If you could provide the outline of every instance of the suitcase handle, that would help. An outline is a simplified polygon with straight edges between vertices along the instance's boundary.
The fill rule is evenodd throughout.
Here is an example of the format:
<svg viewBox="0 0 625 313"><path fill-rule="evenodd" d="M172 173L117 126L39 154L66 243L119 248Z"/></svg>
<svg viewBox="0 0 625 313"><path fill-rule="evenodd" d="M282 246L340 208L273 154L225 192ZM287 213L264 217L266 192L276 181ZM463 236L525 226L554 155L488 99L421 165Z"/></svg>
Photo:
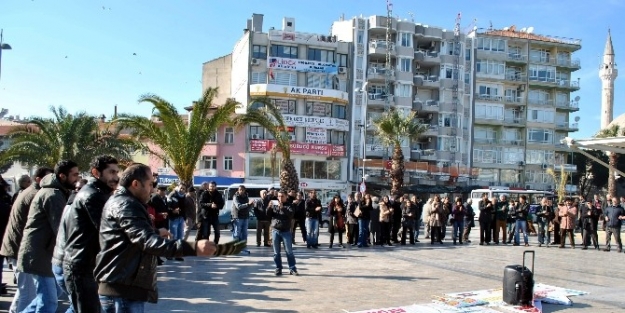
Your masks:
<svg viewBox="0 0 625 313"><path fill-rule="evenodd" d="M525 266L526 256L527 254L531 254L532 258L532 268L531 270L533 274L534 272L535 255L535 251L533 250L523 251L523 271L525 271Z"/></svg>

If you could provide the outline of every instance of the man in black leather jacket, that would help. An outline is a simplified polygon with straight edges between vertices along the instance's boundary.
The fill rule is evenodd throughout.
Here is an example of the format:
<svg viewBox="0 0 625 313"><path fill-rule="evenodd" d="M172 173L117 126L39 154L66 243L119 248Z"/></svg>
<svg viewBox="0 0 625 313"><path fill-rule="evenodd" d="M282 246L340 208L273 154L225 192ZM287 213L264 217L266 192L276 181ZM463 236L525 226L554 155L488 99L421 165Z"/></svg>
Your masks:
<svg viewBox="0 0 625 313"><path fill-rule="evenodd" d="M216 246L207 240L200 240L194 243L190 243L182 240L170 240L163 238L170 235L166 229L159 229L157 233L152 226L146 206L152 189L152 173L149 167L143 164L132 164L122 174L119 183L119 187L106 203L103 210L100 226L100 251L96 258L96 264L94 272L98 287L98 291L103 312L122 312L143 311L145 301L156 303L158 298L157 289L156 269L158 256L170 257L195 256L208 256L215 255Z"/></svg>
<svg viewBox="0 0 625 313"><path fill-rule="evenodd" d="M277 203L270 203L267 209L267 214L271 219L272 236L273 252L274 250L273 258L276 266L275 273L276 276L282 275L281 244L284 243L285 251L286 256L291 275L298 275L295 258L293 252L292 243L291 224L294 214L293 204L288 199L287 192L281 191L278 194L278 198Z"/></svg>
<svg viewBox="0 0 625 313"><path fill-rule="evenodd" d="M219 212L224 208L224 200L221 193L217 189L216 182L212 181L208 185L208 189L203 192L202 193L199 200L199 208L198 218L201 224L200 228L201 234L201 238L205 239L209 239L211 226L215 232L213 243L218 244L220 239L219 218Z"/></svg>
<svg viewBox="0 0 625 313"><path fill-rule="evenodd" d="M99 312L100 308L98 297L98 288L93 275L93 270L95 266L95 258L99 250L99 235L100 221L104 205L119 182L118 174L119 172L118 161L110 155L97 156L92 162L90 172L92 176L75 196L71 206L67 207L68 212L63 214L60 226L65 228L65 241L63 261L64 279L74 312ZM57 241L57 248L61 244Z"/></svg>

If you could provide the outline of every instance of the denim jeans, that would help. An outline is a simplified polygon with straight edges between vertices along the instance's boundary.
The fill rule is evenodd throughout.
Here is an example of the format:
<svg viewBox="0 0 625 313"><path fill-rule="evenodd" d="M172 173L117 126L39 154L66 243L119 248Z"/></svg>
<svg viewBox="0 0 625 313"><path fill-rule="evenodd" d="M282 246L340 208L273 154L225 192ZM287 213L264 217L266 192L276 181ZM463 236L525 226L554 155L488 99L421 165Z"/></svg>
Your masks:
<svg viewBox="0 0 625 313"><path fill-rule="evenodd" d="M177 218L170 219L169 222L169 230L172 235L172 239L174 240L183 239L184 235L184 219L181 217L175 217Z"/></svg>
<svg viewBox="0 0 625 313"><path fill-rule="evenodd" d="M318 244L319 226L319 220L315 218L306 218L305 224L306 222L307 236L307 246L313 246Z"/></svg>
<svg viewBox="0 0 625 313"><path fill-rule="evenodd" d="M414 229L414 239L417 240L420 233L420 228L422 221L420 218L415 220Z"/></svg>
<svg viewBox="0 0 625 313"><path fill-rule="evenodd" d="M461 243L463 239L462 237L464 228L464 221L453 221L453 227L452 238L454 242L458 239Z"/></svg>
<svg viewBox="0 0 625 313"><path fill-rule="evenodd" d="M217 216L210 216L206 219L202 219L201 226L201 230L200 230L203 238L205 239L209 239L211 232L211 227L213 228L214 232L214 243L218 244L220 236L219 221Z"/></svg>
<svg viewBox="0 0 625 313"><path fill-rule="evenodd" d="M521 231L523 232L524 242L526 244L528 244L527 224L526 220L520 219L522 220L517 220L515 224L515 229L514 240L515 244L520 244L519 232Z"/></svg>
<svg viewBox="0 0 625 313"><path fill-rule="evenodd" d="M59 288L60 292L58 295L59 299L63 294L68 295L68 301L70 305L66 311L66 313L73 313L74 311L72 305L72 300L73 299L69 298L69 294L65 283L64 276L64 271L62 267L54 264L52 264L52 269L57 286Z"/></svg>
<svg viewBox="0 0 625 313"><path fill-rule="evenodd" d="M369 220L360 218L358 219L359 231L359 241L358 246L360 247L364 247L368 246L367 241L368 236L369 232Z"/></svg>
<svg viewBox="0 0 625 313"><path fill-rule="evenodd" d="M551 231L550 233L548 229L549 225L549 222L545 219L539 217L537 220L538 228L538 240L540 244L550 244L551 242ZM547 240L545 243L545 236L546 235Z"/></svg>
<svg viewBox="0 0 625 313"><path fill-rule="evenodd" d="M145 302L140 301L130 300L119 297L104 296L100 295L99 298L102 309L102 313L144 313Z"/></svg>
<svg viewBox="0 0 625 313"><path fill-rule="evenodd" d="M17 259L11 259L10 261L13 266L14 272L15 277L17 282L17 288L11 305L9 309L9 313L18 313L24 310L32 301L35 298L36 294L34 279L32 274L17 271Z"/></svg>
<svg viewBox="0 0 625 313"><path fill-rule="evenodd" d="M234 227L232 235L234 240L241 241L247 241L248 233L249 219L235 219L233 223Z"/></svg>
<svg viewBox="0 0 625 313"><path fill-rule="evenodd" d="M37 275L33 275L36 292L35 298L32 301L21 313L56 313L58 305L58 298L63 292L57 283L54 277L50 277Z"/></svg>
<svg viewBox="0 0 625 313"><path fill-rule="evenodd" d="M273 249L274 253L273 258L277 269L282 269L281 248L281 243L284 242L285 252L287 259L288 265L290 270L296 270L296 263L292 247L292 235L290 231L279 231L275 229L272 229L272 239Z"/></svg>

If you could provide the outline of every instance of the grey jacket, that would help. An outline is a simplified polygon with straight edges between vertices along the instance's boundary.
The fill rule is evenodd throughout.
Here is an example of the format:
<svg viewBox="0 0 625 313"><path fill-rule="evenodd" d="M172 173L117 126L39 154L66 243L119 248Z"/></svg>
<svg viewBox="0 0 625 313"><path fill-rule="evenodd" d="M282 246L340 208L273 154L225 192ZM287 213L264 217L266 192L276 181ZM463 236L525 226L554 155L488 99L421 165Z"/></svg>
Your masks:
<svg viewBox="0 0 625 313"><path fill-rule="evenodd" d="M53 277L51 261L57 234L63 210L66 204L69 192L57 178L55 174L53 173L44 177L41 182L41 189L37 192L31 204L26 225L24 231L22 244L20 246L18 255L17 270L23 272L46 277Z"/></svg>
<svg viewBox="0 0 625 313"><path fill-rule="evenodd" d="M12 207L10 215L9 223L5 232L0 251L0 255L8 257L8 258L17 259L19 251L20 244L22 240L24 230L27 220L31 203L36 194L40 188L39 183L33 182L31 186L19 193Z"/></svg>

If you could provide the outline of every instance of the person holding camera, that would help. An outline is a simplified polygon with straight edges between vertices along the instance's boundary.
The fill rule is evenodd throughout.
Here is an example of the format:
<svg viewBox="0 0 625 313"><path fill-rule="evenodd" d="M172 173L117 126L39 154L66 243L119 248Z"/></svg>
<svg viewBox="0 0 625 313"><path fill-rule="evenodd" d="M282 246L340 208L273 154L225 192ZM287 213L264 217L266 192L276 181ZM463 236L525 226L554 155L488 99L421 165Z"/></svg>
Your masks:
<svg viewBox="0 0 625 313"><path fill-rule="evenodd" d="M267 214L271 219L273 252L274 251L273 257L276 268L275 271L275 275L278 276L282 275L283 265L282 267L281 250L281 244L284 243L285 251L290 272L291 275L299 276L296 266L296 262L292 246L291 222L294 215L294 210L291 203L288 200L286 192L282 191L278 191L278 200L272 200L267 209Z"/></svg>
<svg viewBox="0 0 625 313"><path fill-rule="evenodd" d="M548 247L551 241L551 233L549 230L549 222L553 219L555 215L552 207L548 205L548 200L545 196L541 201L541 205L539 209L536 214L537 216L538 230L538 234L539 248L545 243ZM546 236L546 242L545 239L545 234Z"/></svg>

